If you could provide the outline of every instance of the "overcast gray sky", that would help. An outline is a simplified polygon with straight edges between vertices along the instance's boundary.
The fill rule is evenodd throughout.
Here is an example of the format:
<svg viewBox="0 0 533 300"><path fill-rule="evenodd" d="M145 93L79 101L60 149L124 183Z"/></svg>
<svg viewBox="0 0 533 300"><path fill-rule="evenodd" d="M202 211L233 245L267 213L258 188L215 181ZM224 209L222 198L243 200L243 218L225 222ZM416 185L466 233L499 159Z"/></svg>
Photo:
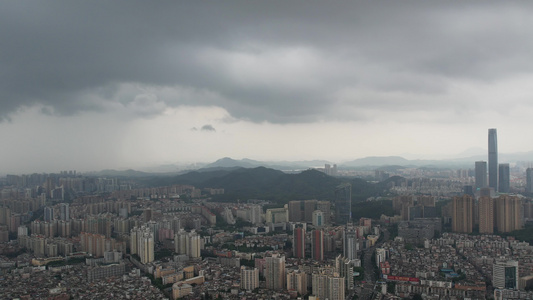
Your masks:
<svg viewBox="0 0 533 300"><path fill-rule="evenodd" d="M500 152L533 151L533 141L528 132L533 122L533 2L519 1L224 1L2 1L0 12L0 139L0 173L51 172L67 169L84 171L108 168L140 168L159 164L216 160L222 157L280 160L325 159L338 162L369 156L418 154L420 158L437 158L475 148L487 149L487 128L497 128Z"/></svg>

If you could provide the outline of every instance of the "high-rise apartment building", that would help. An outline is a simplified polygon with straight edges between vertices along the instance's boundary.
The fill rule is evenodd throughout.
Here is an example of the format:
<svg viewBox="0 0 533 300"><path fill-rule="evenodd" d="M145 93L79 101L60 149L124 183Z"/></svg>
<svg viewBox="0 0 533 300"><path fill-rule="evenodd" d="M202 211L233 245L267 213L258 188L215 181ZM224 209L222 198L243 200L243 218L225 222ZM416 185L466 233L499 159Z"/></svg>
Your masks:
<svg viewBox="0 0 533 300"><path fill-rule="evenodd" d="M53 220L54 218L54 211L53 207L50 207L48 206L44 208L44 220L45 222L49 222Z"/></svg>
<svg viewBox="0 0 533 300"><path fill-rule="evenodd" d="M188 234L184 229L180 229L179 231L175 233L174 240L175 253L180 254L180 255L187 254L187 242Z"/></svg>
<svg viewBox="0 0 533 300"><path fill-rule="evenodd" d="M330 221L331 209L331 202L329 201L319 201L318 200L316 209L321 211L322 212L323 212L324 219L324 223L326 224L330 224L331 220Z"/></svg>
<svg viewBox="0 0 533 300"><path fill-rule="evenodd" d="M519 271L518 261L511 260L507 261L503 260L497 260L493 265L493 281L492 283L495 288L504 289L518 289Z"/></svg>
<svg viewBox="0 0 533 300"><path fill-rule="evenodd" d="M130 235L130 248L131 254L137 254L141 261L141 263L145 264L154 261L154 237L152 232L149 227L143 226L139 227L135 227L131 230Z"/></svg>
<svg viewBox="0 0 533 300"><path fill-rule="evenodd" d="M294 229L293 234L293 256L296 258L305 258L305 229L301 227L298 227Z"/></svg>
<svg viewBox="0 0 533 300"><path fill-rule="evenodd" d="M313 223L313 212L317 210L321 210L324 214L324 222L327 223L329 222L330 207L330 201L318 201L314 199L312 200L299 200L289 201L288 207L288 211L289 215L288 217L290 222L300 222Z"/></svg>
<svg viewBox="0 0 533 300"><path fill-rule="evenodd" d="M345 183L338 186L335 191L335 220L337 224L341 225L347 224L351 219L351 184Z"/></svg>
<svg viewBox="0 0 533 300"><path fill-rule="evenodd" d="M317 204L318 200L297 200L293 201L289 201L289 222L303 222L312 223L312 214L316 209Z"/></svg>
<svg viewBox="0 0 533 300"><path fill-rule="evenodd" d="M288 216L288 209L286 208L275 208L273 209L267 209L266 212L265 217L265 221L267 224L270 223L280 223L287 222L289 221Z"/></svg>
<svg viewBox="0 0 533 300"><path fill-rule="evenodd" d="M329 275L324 272L320 272L316 273L312 273L312 294L319 299L326 299L328 296L328 276Z"/></svg>
<svg viewBox="0 0 533 300"><path fill-rule="evenodd" d="M28 236L28 227L24 225L22 225L18 227L17 232L17 237L26 236Z"/></svg>
<svg viewBox="0 0 533 300"><path fill-rule="evenodd" d="M8 207L4 206L0 206L0 225L6 225L8 224L11 217L11 209Z"/></svg>
<svg viewBox="0 0 533 300"><path fill-rule="evenodd" d="M418 195L416 199L417 205L427 207L435 207L435 198L434 196L426 195Z"/></svg>
<svg viewBox="0 0 533 300"><path fill-rule="evenodd" d="M274 254L270 257L266 257L265 260L265 270L264 270L266 282L266 288L273 290L283 290L285 287L286 274L285 273L285 257L278 254Z"/></svg>
<svg viewBox="0 0 533 300"><path fill-rule="evenodd" d="M197 258L201 256L201 238L199 234L193 230L191 232L187 232L181 228L174 236L174 242L175 252L179 254L184 254L192 258Z"/></svg>
<svg viewBox="0 0 533 300"><path fill-rule="evenodd" d="M474 203L473 198L469 195L465 195L461 196L453 197L452 206L452 231L462 233L471 233L473 228L473 219L474 215L473 213Z"/></svg>
<svg viewBox="0 0 533 300"><path fill-rule="evenodd" d="M339 275L339 276L344 278L345 280L345 286L346 290L352 290L355 288L353 267L353 262L347 258L344 257L340 255L338 255L335 260L335 271L340 274Z"/></svg>
<svg viewBox="0 0 533 300"><path fill-rule="evenodd" d="M328 279L328 298L326 299L335 300L344 300L345 298L345 278L341 277L340 277L338 273L335 273L334 276L329 276Z"/></svg>
<svg viewBox="0 0 533 300"><path fill-rule="evenodd" d="M71 230L71 222L69 221L58 221L57 223L57 227L58 235L62 237L69 237L72 235Z"/></svg>
<svg viewBox="0 0 533 300"><path fill-rule="evenodd" d="M304 272L300 270L294 270L292 271L287 273L287 290L291 291L296 291L302 296L307 294L307 274Z"/></svg>
<svg viewBox="0 0 533 300"><path fill-rule="evenodd" d="M82 247L82 250L96 257L102 257L106 249L105 245L106 239L104 235L99 234L95 234L82 232L80 235L80 243Z"/></svg>
<svg viewBox="0 0 533 300"><path fill-rule="evenodd" d="M525 220L529 220L533 219L533 202L529 201L524 201L523 204L523 210L524 214L523 215Z"/></svg>
<svg viewBox="0 0 533 300"><path fill-rule="evenodd" d="M533 193L533 168L527 168L526 171L526 193Z"/></svg>
<svg viewBox="0 0 533 300"><path fill-rule="evenodd" d="M313 226L317 227L321 227L325 225L325 218L324 213L320 210L316 210L313 212L312 221Z"/></svg>
<svg viewBox="0 0 533 300"><path fill-rule="evenodd" d="M358 258L357 253L359 249L358 250L357 234L355 226L354 227L352 223L348 223L345 228L344 232L343 241L343 256L351 261L357 258Z"/></svg>
<svg viewBox="0 0 533 300"><path fill-rule="evenodd" d="M489 186L495 190L497 190L498 186L498 161L497 138L497 130L493 128L494 129L489 129L488 134L488 180Z"/></svg>
<svg viewBox="0 0 533 300"><path fill-rule="evenodd" d="M523 214L522 207L522 202L520 198L514 196L506 195L502 195L496 199L494 207L496 218L496 225L498 232L509 232L523 228L522 227L522 218Z"/></svg>
<svg viewBox="0 0 533 300"><path fill-rule="evenodd" d="M262 207L259 205L251 205L247 211L248 221L252 223L252 224L259 225L262 223Z"/></svg>
<svg viewBox="0 0 533 300"><path fill-rule="evenodd" d="M66 221L70 220L70 211L69 204L67 203L61 203L60 206L60 220Z"/></svg>
<svg viewBox="0 0 533 300"><path fill-rule="evenodd" d="M333 274L328 274L329 272L320 271L319 273L314 273L312 276L312 289L313 295L320 299L342 300L345 299L345 278L339 276L338 272L333 272Z"/></svg>
<svg viewBox="0 0 533 300"><path fill-rule="evenodd" d="M188 242L187 246L188 254L190 258L197 258L201 257L201 238L199 234L193 231L189 235L187 240Z"/></svg>
<svg viewBox="0 0 533 300"><path fill-rule="evenodd" d="M487 162L483 161L476 161L475 164L475 185L476 189L480 189L488 186L487 177Z"/></svg>
<svg viewBox="0 0 533 300"><path fill-rule="evenodd" d="M479 232L482 234L494 234L494 200L489 196L481 196L478 201L479 221Z"/></svg>
<svg viewBox="0 0 533 300"><path fill-rule="evenodd" d="M303 216L303 212L304 208L303 201L289 201L288 206L288 218L290 222L302 222L304 218Z"/></svg>
<svg viewBox="0 0 533 300"><path fill-rule="evenodd" d="M410 195L402 195L404 196L400 196L393 198L393 208L395 212L396 213L402 216L402 220L406 220L405 221L409 220L409 207L415 206L414 205L414 200L415 202L414 196Z"/></svg>
<svg viewBox="0 0 533 300"><path fill-rule="evenodd" d="M141 263L145 264L154 261L154 239L153 234L149 231L142 231L142 233L138 236L139 248L139 252L138 254L141 260Z"/></svg>
<svg viewBox="0 0 533 300"><path fill-rule="evenodd" d="M495 191L488 187L484 188L483 187L480 191L479 196L487 196L492 197L493 195L493 191Z"/></svg>
<svg viewBox="0 0 533 300"><path fill-rule="evenodd" d="M256 268L252 268L244 266L241 266L241 289L244 289L248 291L251 291L259 287L259 270Z"/></svg>
<svg viewBox="0 0 533 300"><path fill-rule="evenodd" d="M312 233L312 247L311 251L312 259L319 261L325 260L324 259L324 232L321 230L313 230Z"/></svg>
<svg viewBox="0 0 533 300"><path fill-rule="evenodd" d="M499 164L499 174L498 187L498 191L501 193L509 193L510 191L510 167L508 163L504 163L506 164Z"/></svg>

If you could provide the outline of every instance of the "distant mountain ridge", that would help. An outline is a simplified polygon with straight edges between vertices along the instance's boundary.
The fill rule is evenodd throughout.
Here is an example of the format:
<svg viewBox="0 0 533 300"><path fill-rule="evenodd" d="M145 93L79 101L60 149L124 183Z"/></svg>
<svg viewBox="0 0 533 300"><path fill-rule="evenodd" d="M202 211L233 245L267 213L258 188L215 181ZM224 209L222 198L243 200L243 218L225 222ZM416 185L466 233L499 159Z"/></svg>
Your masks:
<svg viewBox="0 0 533 300"><path fill-rule="evenodd" d="M286 172L300 172L307 169L314 168L324 168L325 164L336 164L326 160L291 161L260 161L249 159L236 160L229 157L224 157L214 162L206 164L202 163L189 164L186 168L169 165L165 165L161 168L154 167L150 168L150 172L130 170L117 171L118 170L104 170L97 172L84 173L89 176L110 177L134 177L167 176L181 174L195 170L201 172L225 169L244 168L251 168L264 167L279 170ZM357 159L345 162L336 162L338 169L361 169L370 170L381 169L384 167L392 167L396 168L403 167L416 168L420 167L437 168L473 168L475 161L488 161L488 155L477 155L468 157L437 160L415 159L409 159L399 156L374 156ZM510 153L499 153L499 162L504 163L527 162L533 162L533 151L528 152ZM473 151L468 151L467 153L473 153Z"/></svg>
<svg viewBox="0 0 533 300"><path fill-rule="evenodd" d="M324 160L297 161L293 161L289 162L285 161L259 161L245 158L240 160L236 160L228 157L224 157L212 163L206 165L202 168L217 168L224 167L222 168L234 167L253 168L262 166L263 167L271 168L281 170L303 170L314 167L321 166L323 167L325 164L332 163Z"/></svg>
<svg viewBox="0 0 533 300"><path fill-rule="evenodd" d="M406 159L400 156L374 156L357 159L341 163L337 163L337 168L377 168L386 166L405 167L462 167L469 168L474 166L474 162L481 160L488 161L488 155L478 155L469 157L449 159L435 160L416 159L412 160ZM302 170L310 168L322 167L326 164L334 165L330 161L320 160L289 162L264 162L247 159L237 160L226 157L205 166L205 168L212 167L239 167L250 168L262 166L284 171L289 170ZM516 153L507 154L503 153L499 155L499 161L511 163L529 161L533 162L533 151Z"/></svg>

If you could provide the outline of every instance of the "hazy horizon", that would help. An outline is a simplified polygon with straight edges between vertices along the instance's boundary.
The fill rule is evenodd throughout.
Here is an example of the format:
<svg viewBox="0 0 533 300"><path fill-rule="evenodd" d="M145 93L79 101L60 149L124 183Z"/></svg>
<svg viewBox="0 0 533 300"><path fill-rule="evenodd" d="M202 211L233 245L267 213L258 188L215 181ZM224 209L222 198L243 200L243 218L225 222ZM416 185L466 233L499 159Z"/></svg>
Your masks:
<svg viewBox="0 0 533 300"><path fill-rule="evenodd" d="M413 156L405 158L440 159L473 149L486 149L488 128L497 128L499 153L527 152L533 150L533 140L525 135L533 109L533 67L532 54L533 3L512 1L456 2L338 2L334 3L298 1L252 2L247 1L154 3L137 1L47 2L4 2L0 14L0 38L5 42L0 53L0 139L0 173L57 172L63 170L141 169L156 165L214 161L223 157L269 161L325 160L337 163L372 156Z"/></svg>
<svg viewBox="0 0 533 300"><path fill-rule="evenodd" d="M36 173L58 173L62 171L75 171L80 174L87 173L95 173L107 170L124 171L131 170L152 173L173 173L182 171L199 169L223 159L228 158L236 161L249 160L263 163L267 163L266 167L269 167L268 163L274 164L277 163L286 163L287 165L300 163L317 161L340 165L341 168L345 164L357 160L373 158L384 158L397 157L412 161L442 161L442 167L450 167L459 164L464 164L467 162L459 162L462 160L472 158L471 164L473 169L475 160L483 160L487 162L486 153L472 153L467 151L453 155L449 155L437 157L424 156L405 153L401 155L369 156L355 158L343 160L329 160L318 158L314 159L296 160L261 160L250 157L244 157L240 158L232 157L222 157L209 161L180 161L134 167L130 166L125 166L114 168L110 167L98 169L81 169L71 168L43 170L35 170L4 172L0 172L0 176L4 176L8 174L14 175L18 175ZM500 163L516 163L517 161L506 159L501 159L502 156L524 154L532 151L527 152L507 153L500 153ZM313 165L309 164L305 167L318 168L323 168L325 165ZM383 166L392 164L379 164ZM523 163L530 160L522 160Z"/></svg>

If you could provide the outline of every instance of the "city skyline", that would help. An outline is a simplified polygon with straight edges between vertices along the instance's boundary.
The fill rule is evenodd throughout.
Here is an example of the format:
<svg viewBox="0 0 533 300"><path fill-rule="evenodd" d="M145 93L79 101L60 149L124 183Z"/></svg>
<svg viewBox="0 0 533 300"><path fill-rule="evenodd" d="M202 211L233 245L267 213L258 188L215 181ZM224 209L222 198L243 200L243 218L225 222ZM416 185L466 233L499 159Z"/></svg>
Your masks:
<svg viewBox="0 0 533 300"><path fill-rule="evenodd" d="M401 156L411 159L439 159L462 153L486 151L486 128L499 128L499 154L533 151L533 140L524 138L523 132L533 111L531 82L533 66L530 59L533 4L524 2L423 3L407 1L400 3L311 3L300 1L285 3L228 1L223 3L168 3L157 5L139 2L116 2L68 3L53 1L43 3L6 2L0 12L1 38L7 43L1 53L0 114L0 173L54 172L60 170L141 169L161 165L214 161L222 157L247 158L264 161L325 160L337 163L370 156Z"/></svg>

